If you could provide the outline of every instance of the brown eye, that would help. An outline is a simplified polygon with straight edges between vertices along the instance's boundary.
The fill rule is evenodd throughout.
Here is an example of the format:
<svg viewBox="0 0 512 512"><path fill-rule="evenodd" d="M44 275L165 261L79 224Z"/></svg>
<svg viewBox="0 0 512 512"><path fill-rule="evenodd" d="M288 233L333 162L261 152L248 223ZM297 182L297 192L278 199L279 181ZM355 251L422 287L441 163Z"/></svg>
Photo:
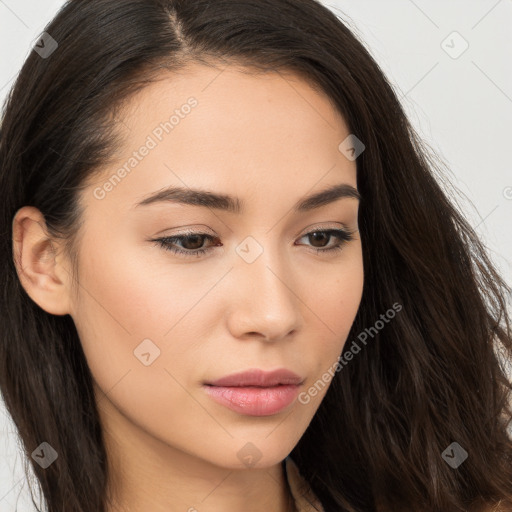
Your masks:
<svg viewBox="0 0 512 512"><path fill-rule="evenodd" d="M322 231L318 232L313 232L309 234L308 235L313 242L314 247L324 247L327 241L328 242L329 241L332 235L328 233L327 235L325 231ZM319 244L321 245L316 245L317 242L321 243Z"/></svg>
<svg viewBox="0 0 512 512"><path fill-rule="evenodd" d="M332 251L341 250L345 244L345 243L354 239L353 232L342 230L328 229L330 230L316 230L306 234L301 238L308 237L313 241L313 249L318 253L324 253ZM338 238L338 243L332 247L324 248L333 237Z"/></svg>
<svg viewBox="0 0 512 512"><path fill-rule="evenodd" d="M166 237L154 240L156 242L163 248L177 254L188 256L199 255L208 252L209 248L203 248L203 244L205 239L212 241L216 240L213 236L203 233L190 233L188 234L178 235L170 237Z"/></svg>

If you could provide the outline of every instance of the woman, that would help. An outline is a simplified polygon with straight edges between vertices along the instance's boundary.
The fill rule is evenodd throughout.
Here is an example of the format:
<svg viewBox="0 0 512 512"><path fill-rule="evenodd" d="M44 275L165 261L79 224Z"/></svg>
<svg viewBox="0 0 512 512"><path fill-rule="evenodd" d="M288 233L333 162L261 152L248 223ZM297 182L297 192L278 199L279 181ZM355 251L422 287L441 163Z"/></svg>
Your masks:
<svg viewBox="0 0 512 512"><path fill-rule="evenodd" d="M418 140L385 76L361 44L331 11L313 0L93 0L70 0L58 13L25 63L6 106L0 139L2 207L2 317L0 386L50 511L354 511L401 511L505 510L512 505L512 442L506 431L511 419L510 386L495 349L511 357L512 337L505 299L507 290L472 228L451 203L435 179L436 164Z"/></svg>

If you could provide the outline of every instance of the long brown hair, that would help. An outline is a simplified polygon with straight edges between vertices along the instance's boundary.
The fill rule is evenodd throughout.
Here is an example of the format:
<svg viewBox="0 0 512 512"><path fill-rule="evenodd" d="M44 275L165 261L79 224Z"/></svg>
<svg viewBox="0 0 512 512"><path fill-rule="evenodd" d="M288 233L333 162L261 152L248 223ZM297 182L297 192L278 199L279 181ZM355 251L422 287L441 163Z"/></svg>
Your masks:
<svg viewBox="0 0 512 512"><path fill-rule="evenodd" d="M167 70L171 72L193 61L222 66L222 62L240 64L254 72L291 70L326 94L343 116L349 128L367 147L357 160L357 185L362 198L358 212L365 274L362 301L344 350L363 332L372 333L364 350L336 375L313 420L290 454L328 512L391 510L461 511L481 503L512 505L512 442L507 432L512 417L509 382L495 349L512 358L512 333L505 299L510 290L494 267L476 233L440 187L443 165L417 136L381 69L347 26L327 8L313 0L69 0L45 29L59 46L44 59L34 50L27 58L5 104L0 136L0 246L1 256L0 389L51 512L104 512L106 508L106 453L92 386L92 379L72 317L47 314L32 301L19 282L12 256L12 220L17 209L30 204L43 212L50 233L67 241L70 258L76 258L79 250L76 235L82 217L76 197L89 178L109 160L117 143L114 114L121 103ZM29 455L45 440L60 456L44 470ZM469 457L454 468L442 454L456 443ZM403 307L383 329L370 329L395 302Z"/></svg>

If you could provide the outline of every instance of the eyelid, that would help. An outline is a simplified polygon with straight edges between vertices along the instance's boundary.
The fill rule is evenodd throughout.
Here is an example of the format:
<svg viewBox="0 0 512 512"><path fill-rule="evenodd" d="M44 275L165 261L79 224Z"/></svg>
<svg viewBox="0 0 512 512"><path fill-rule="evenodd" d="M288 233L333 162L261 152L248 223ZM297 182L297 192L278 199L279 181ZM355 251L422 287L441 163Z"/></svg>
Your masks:
<svg viewBox="0 0 512 512"><path fill-rule="evenodd" d="M193 236L203 237L211 241L220 240L217 236L198 231L190 230L188 232L175 234L155 239L149 240L155 243L162 248L184 258L200 257L204 254L211 253L213 248L219 245L214 244L206 248L201 248L193 250L180 249L173 243L169 243L170 240L177 240ZM310 226L304 233L297 238L300 239L313 234L321 232L329 233L330 237L338 237L339 243L333 247L327 248L315 248L309 249L318 254L328 256L333 255L342 250L347 243L354 240L354 234L359 231L358 229L352 230L343 223L338 223L345 227L336 227Z"/></svg>
<svg viewBox="0 0 512 512"><path fill-rule="evenodd" d="M332 229L342 229L350 233L355 233L359 230L357 225L353 230L346 224L342 222L333 222L321 223L315 223L305 228L298 233L290 237L288 241L290 242L311 232L316 230L321 231ZM163 238L170 238L178 236L197 235L208 235L218 239L218 235L204 225L194 225L185 227L180 231L162 234L163 235L157 234Z"/></svg>
<svg viewBox="0 0 512 512"><path fill-rule="evenodd" d="M170 237L186 235L191 234L200 234L209 235L213 237L217 236L215 232L206 226L204 225L190 225L192 226L187 226L180 228L179 227L180 231L173 231L169 233L168 230L164 230L155 234L155 236L164 237Z"/></svg>

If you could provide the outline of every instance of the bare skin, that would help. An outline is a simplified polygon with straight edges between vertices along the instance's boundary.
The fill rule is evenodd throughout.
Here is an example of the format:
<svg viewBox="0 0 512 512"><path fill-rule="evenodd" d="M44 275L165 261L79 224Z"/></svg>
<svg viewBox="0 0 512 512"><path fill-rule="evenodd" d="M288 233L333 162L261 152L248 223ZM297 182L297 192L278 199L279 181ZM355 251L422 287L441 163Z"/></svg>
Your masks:
<svg viewBox="0 0 512 512"><path fill-rule="evenodd" d="M33 207L20 208L13 221L13 248L21 281L28 294L43 310L56 315L70 314L75 322L93 378L112 471L109 487L113 500L111 511L164 512L287 512L289 495L281 463L300 440L327 391L327 385L306 403L296 400L279 413L252 417L215 402L205 393L203 382L254 367L269 370L286 367L304 378L300 391L306 393L337 362L361 301L363 282L362 248L357 225L359 200L347 196L306 212L293 212L293 205L305 197L340 183L357 188L356 165L337 148L350 132L328 98L294 75L281 73L251 74L230 66L224 70L194 65L152 84L131 99L122 115L123 148L80 196L85 209L78 264L79 287L74 295L70 263L59 240L49 240L42 214ZM135 207L144 198L171 185L237 196L245 204L241 213L168 201ZM121 180L110 186L104 184L142 147L156 128L177 109L181 109L180 121L151 148ZM215 238L187 239L173 245L190 252L198 246L208 251L198 256L173 254L152 239L180 235L187 230ZM161 351L147 366L134 353L146 338ZM352 241L342 242L324 230L345 228L354 232ZM248 442L258 462L250 467L238 455ZM317 242L307 233L323 231L326 240ZM191 96L198 102L192 109L182 107ZM314 250L339 246L341 250L318 253ZM260 255L250 264L242 255Z"/></svg>

